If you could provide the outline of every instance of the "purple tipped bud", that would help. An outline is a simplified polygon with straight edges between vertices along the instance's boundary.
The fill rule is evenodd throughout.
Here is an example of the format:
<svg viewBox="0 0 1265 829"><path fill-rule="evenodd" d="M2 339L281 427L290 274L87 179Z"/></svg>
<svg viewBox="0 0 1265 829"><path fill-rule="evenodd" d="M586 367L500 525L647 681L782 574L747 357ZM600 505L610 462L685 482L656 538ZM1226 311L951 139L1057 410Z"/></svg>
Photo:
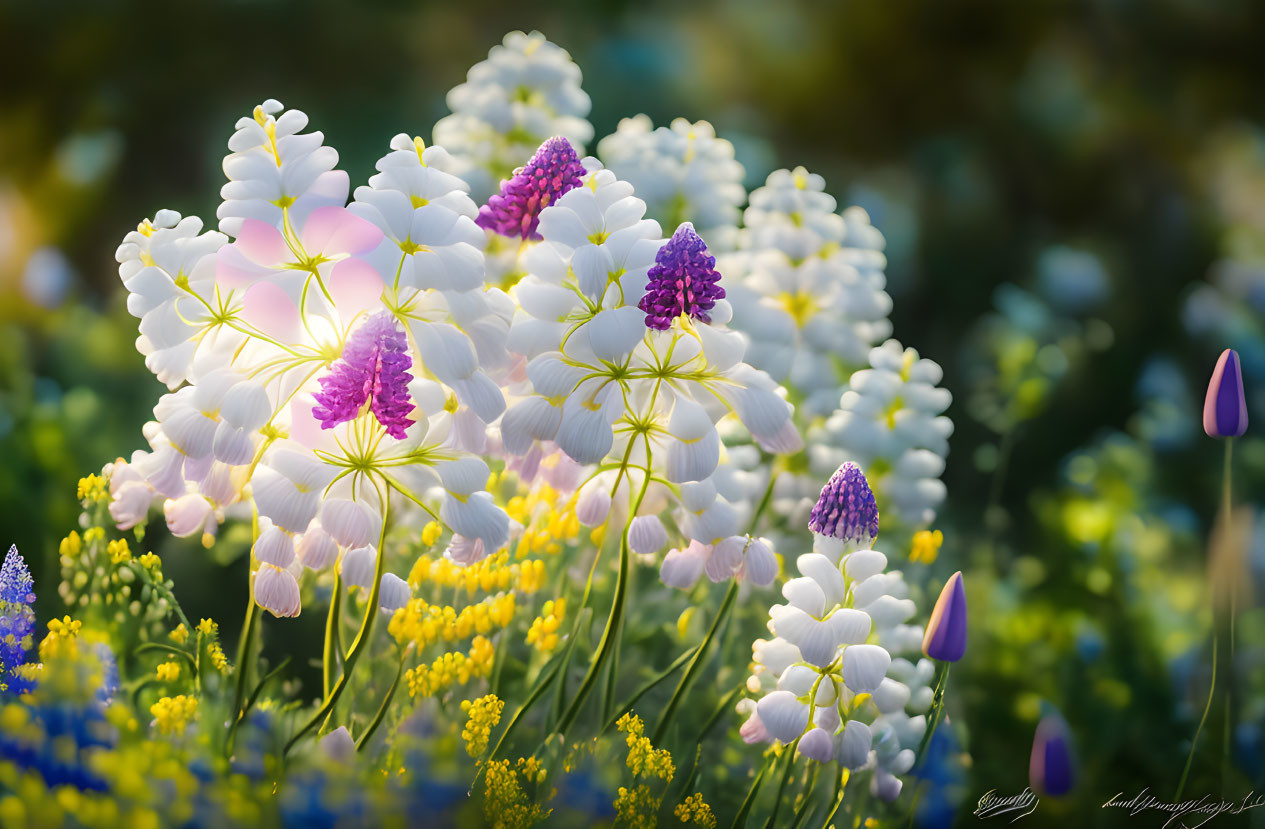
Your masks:
<svg viewBox="0 0 1265 829"><path fill-rule="evenodd" d="M24 694L33 689L33 682L15 671L23 664L32 645L35 616L31 606L36 598L33 588L33 581L26 563L14 544L9 550L0 569L0 686L7 686L7 693L13 695Z"/></svg>
<svg viewBox="0 0 1265 829"><path fill-rule="evenodd" d="M1030 786L1040 796L1060 796L1068 793L1073 787L1075 780L1073 756L1069 729L1061 716L1052 712L1041 719L1036 729L1030 761Z"/></svg>
<svg viewBox="0 0 1265 829"><path fill-rule="evenodd" d="M540 213L567 192L581 185L585 171L574 148L566 138L554 137L544 142L527 165L516 170L511 179L502 182L500 193L492 196L479 211L476 222L480 227L508 237L537 240L541 238L537 231Z"/></svg>
<svg viewBox="0 0 1265 829"><path fill-rule="evenodd" d="M939 661L955 662L962 658L966 647L967 625L967 610L962 575L959 570L947 581L935 605L924 635L923 651L926 656Z"/></svg>
<svg viewBox="0 0 1265 829"><path fill-rule="evenodd" d="M706 323L711 323L709 312L714 306L716 301L725 297L725 290L717 284L721 276L715 269L715 257L710 255L704 242L689 222L680 225L674 234L657 252L655 265L649 269L646 293L637 306L646 313L646 327L659 330L667 330L674 319L683 314Z"/></svg>
<svg viewBox="0 0 1265 829"><path fill-rule="evenodd" d="M1222 438L1237 437L1245 433L1248 423L1248 417L1239 357L1233 349L1226 349L1220 356L1209 383L1203 410L1203 423L1205 431L1209 436Z"/></svg>
<svg viewBox="0 0 1265 829"><path fill-rule="evenodd" d="M817 503L812 509L808 529L817 534L831 537L863 547L872 545L878 533L879 515L874 496L865 475L857 465L846 461L832 476L821 492Z"/></svg>
<svg viewBox="0 0 1265 829"><path fill-rule="evenodd" d="M313 416L327 429L356 418L366 402L377 419L392 437L403 440L407 428L413 423L407 416L414 408L408 393L408 383L414 378L408 371L412 364L405 334L398 326L390 312L384 311L365 320L348 338L341 358L333 367L330 373L319 380L322 391L314 396L317 405L312 410Z"/></svg>

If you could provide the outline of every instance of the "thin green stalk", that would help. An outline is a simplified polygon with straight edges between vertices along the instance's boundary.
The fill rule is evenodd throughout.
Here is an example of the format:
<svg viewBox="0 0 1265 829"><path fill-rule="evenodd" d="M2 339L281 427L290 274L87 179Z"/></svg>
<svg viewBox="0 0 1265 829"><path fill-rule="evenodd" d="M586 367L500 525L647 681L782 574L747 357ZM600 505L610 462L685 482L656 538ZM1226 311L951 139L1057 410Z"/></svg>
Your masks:
<svg viewBox="0 0 1265 829"><path fill-rule="evenodd" d="M352 673L372 634L375 619L380 614L379 605L381 581L385 564L385 539L388 525L389 511L389 500L383 499L382 527L378 545L374 579L360 630L351 645L345 659L343 672L318 711L287 742L282 752L283 756L309 731L319 725L334 707L347 684Z"/></svg>
<svg viewBox="0 0 1265 829"><path fill-rule="evenodd" d="M238 644L235 665L235 676L232 718L225 746L227 754L232 752L237 726L240 720L251 663L250 657L258 621L258 607L254 595L254 582L253 573L248 579L248 603ZM258 508L252 503L252 547L248 554L249 566L252 572L255 565L254 544L258 540L260 532ZM200 662L201 642L199 636L198 654Z"/></svg>
<svg viewBox="0 0 1265 829"><path fill-rule="evenodd" d="M1208 697L1203 714L1197 727L1183 772L1173 802L1180 802L1186 784L1198 743L1199 737L1209 714L1214 696L1216 684L1218 641L1218 635L1214 629L1213 642L1212 673Z"/></svg>
<svg viewBox="0 0 1265 829"><path fill-rule="evenodd" d="M925 769L926 759L925 755L935 731L943 716L945 706L943 701L944 693L951 663L940 663L940 669L931 709L932 718L929 726L925 731L919 746L916 756L919 771ZM909 811L908 826L913 827L916 814L916 808L922 786L922 780L919 776L914 788Z"/></svg>
<svg viewBox="0 0 1265 829"><path fill-rule="evenodd" d="M813 805L813 794L818 780L821 764L814 762L802 794L802 802L795 814L790 829L797 829L806 819Z"/></svg>
<svg viewBox="0 0 1265 829"><path fill-rule="evenodd" d="M277 677L288 665L292 658L287 656L274 668L261 678L244 704L238 718L238 722L243 721L251 708L257 700L264 687L273 679Z"/></svg>
<svg viewBox="0 0 1265 829"><path fill-rule="evenodd" d="M772 829L776 824L776 820L784 794L793 770L796 749L800 738L796 738L787 751L787 764L775 798L772 810L764 825L764 829Z"/></svg>
<svg viewBox="0 0 1265 829"><path fill-rule="evenodd" d="M829 829L843 803L845 791L842 781L842 775L838 775L836 779L835 793L834 797L835 805L822 824L823 829Z"/></svg>
<svg viewBox="0 0 1265 829"><path fill-rule="evenodd" d="M1225 694L1221 780L1223 796L1225 794L1230 762L1233 709L1233 696L1235 680L1235 633L1238 584L1230 579L1227 583L1229 598L1228 637L1229 645ZM1224 526L1223 533L1225 554L1237 559L1238 550L1231 552L1233 527L1232 514L1232 461L1234 437L1226 439L1222 494L1222 507Z"/></svg>
<svg viewBox="0 0 1265 829"><path fill-rule="evenodd" d="M337 658L341 657L340 649L340 623L342 584L341 572L335 567L333 592L326 624L323 654L323 695L327 697L334 682L335 665Z"/></svg>
<svg viewBox="0 0 1265 829"><path fill-rule="evenodd" d="M599 734L605 732L615 725L619 718L631 710L639 700L643 696L674 673L692 657L698 650L698 645L684 652L660 673L651 678L613 712Z"/></svg>
<svg viewBox="0 0 1265 829"><path fill-rule="evenodd" d="M756 796L766 774L775 758L771 754L766 760L761 769L754 779L734 820L733 827L743 827L754 804Z"/></svg>
<svg viewBox="0 0 1265 829"><path fill-rule="evenodd" d="M658 745L661 741L674 713L690 684L704 664L704 657L721 624L728 615L735 601L738 589L738 580L732 580L719 610L702 643L698 646L672 696L662 711L655 728L651 742Z"/></svg>
<svg viewBox="0 0 1265 829"><path fill-rule="evenodd" d="M357 751L363 751L371 738L384 719L394 695L398 687L403 671L404 662L403 655L401 655L394 678L379 707L373 719L359 739L356 744Z"/></svg>

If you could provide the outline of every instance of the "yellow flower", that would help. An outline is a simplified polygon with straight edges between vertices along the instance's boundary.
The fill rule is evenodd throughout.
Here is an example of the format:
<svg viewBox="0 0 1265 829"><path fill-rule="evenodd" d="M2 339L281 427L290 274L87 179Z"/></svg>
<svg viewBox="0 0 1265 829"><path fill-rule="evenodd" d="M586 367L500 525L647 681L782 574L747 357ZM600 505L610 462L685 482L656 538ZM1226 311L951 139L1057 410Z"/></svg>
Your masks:
<svg viewBox="0 0 1265 829"><path fill-rule="evenodd" d="M72 531L59 543L59 555L65 557L74 557L79 555L82 550L82 540L78 532Z"/></svg>
<svg viewBox="0 0 1265 829"><path fill-rule="evenodd" d="M516 773L511 767L511 762L507 759L489 763L485 775L484 809L488 823L495 829L525 829L549 816L550 811L531 801L523 790Z"/></svg>
<svg viewBox="0 0 1265 829"><path fill-rule="evenodd" d="M656 777L670 782L676 771L669 751L655 749L649 738L644 736L644 724L638 716L629 712L617 721L618 730L627 734L626 741L628 748L626 763L635 776Z"/></svg>
<svg viewBox="0 0 1265 829"><path fill-rule="evenodd" d="M140 556L137 560L139 564L156 577L161 574L161 560L159 556L152 552L148 552Z"/></svg>
<svg viewBox="0 0 1265 829"><path fill-rule="evenodd" d="M458 652L445 653L428 665L420 665L408 671L405 676L411 697L423 697L436 695L456 684L465 684L473 678L490 676L495 656L494 645L483 636L475 636L469 654Z"/></svg>
<svg viewBox="0 0 1265 829"><path fill-rule="evenodd" d="M197 698L183 695L179 695L175 697L163 697L151 706L150 711L155 719L155 725L162 734L183 733L188 723L194 719L196 715L198 704Z"/></svg>
<svg viewBox="0 0 1265 829"><path fill-rule="evenodd" d="M227 658L219 642L214 642L208 650L208 654L213 666L218 672L225 673L228 671L229 665Z"/></svg>
<svg viewBox="0 0 1265 829"><path fill-rule="evenodd" d="M480 756L487 750L491 731L499 722L505 703L495 695L489 694L472 701L466 700L461 703L461 710L467 713L468 719L461 735L466 744L466 749L469 756L476 758Z"/></svg>
<svg viewBox="0 0 1265 829"><path fill-rule="evenodd" d="M943 533L938 530L923 530L916 533L913 538L910 556L910 561L932 564L936 559L943 542Z"/></svg>
<svg viewBox="0 0 1265 829"><path fill-rule="evenodd" d="M81 629L82 625L80 621L74 620L68 615L60 619L54 619L48 622L48 633L40 645L39 650L41 660L46 662L59 657L74 655L77 648L75 641Z"/></svg>
<svg viewBox="0 0 1265 829"><path fill-rule="evenodd" d="M183 645L187 640L189 635L189 631L182 622L173 630L168 634L169 638L178 645Z"/></svg>
<svg viewBox="0 0 1265 829"><path fill-rule="evenodd" d="M426 524L421 533L421 539L422 543L429 547L433 547L441 535L443 530L442 525L435 521L431 521Z"/></svg>
<svg viewBox="0 0 1265 829"><path fill-rule="evenodd" d="M126 538L121 538L109 542L107 546L107 552L113 564L117 565L125 563L131 560L131 552Z"/></svg>
<svg viewBox="0 0 1265 829"><path fill-rule="evenodd" d="M103 478L95 474L91 474L79 480L77 492L79 500L84 501L100 502L108 499L109 495L107 483Z"/></svg>
<svg viewBox="0 0 1265 829"><path fill-rule="evenodd" d="M707 829L714 829L717 824L716 818L709 805L704 802L702 793L695 793L683 801L675 807L674 813L679 820L684 823L692 822Z"/></svg>
<svg viewBox="0 0 1265 829"><path fill-rule="evenodd" d="M217 624L212 620L208 618L202 618L196 629L204 635L211 635L217 632L218 628Z"/></svg>
<svg viewBox="0 0 1265 829"><path fill-rule="evenodd" d="M657 824L657 816L662 799L661 795L656 797L648 785L642 784L633 789L620 787L614 805L617 812L615 823L619 825L625 825L633 829L653 829Z"/></svg>
<svg viewBox="0 0 1265 829"><path fill-rule="evenodd" d="M168 661L157 666L157 676L158 680L168 682L177 680L180 673L180 664L174 661Z"/></svg>
<svg viewBox="0 0 1265 829"><path fill-rule="evenodd" d="M526 641L546 653L555 649L559 642L559 635L558 630L565 615L566 603L565 597L557 600L547 601L543 606L541 615L533 621L528 631Z"/></svg>

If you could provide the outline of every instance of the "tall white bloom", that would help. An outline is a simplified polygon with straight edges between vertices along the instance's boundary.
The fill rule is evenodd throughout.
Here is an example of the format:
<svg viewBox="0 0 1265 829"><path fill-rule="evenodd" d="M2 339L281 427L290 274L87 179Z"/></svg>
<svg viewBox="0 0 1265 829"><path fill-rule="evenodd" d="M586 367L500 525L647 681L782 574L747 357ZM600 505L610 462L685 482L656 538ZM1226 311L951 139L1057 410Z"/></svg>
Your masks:
<svg viewBox="0 0 1265 829"><path fill-rule="evenodd" d="M891 300L885 290L881 237L856 207L842 216L835 213L836 201L824 191L824 179L798 168L772 172L764 186L752 192L739 242L740 252L725 258L722 265L737 277L730 296L734 306L733 326L751 338L748 360L797 392L807 415L823 415L831 410L850 371L864 363L869 348L891 334Z"/></svg>
<svg viewBox="0 0 1265 829"><path fill-rule="evenodd" d="M944 374L939 365L891 339L869 352L870 368L854 372L839 402L839 408L821 425L810 430L812 468L820 474L849 459L862 467L881 496L889 516L915 529L930 524L947 491L940 478L944 469L953 422L943 414L953 400L950 392L938 386Z"/></svg>
<svg viewBox="0 0 1265 829"><path fill-rule="evenodd" d="M746 200L743 166L735 159L733 144L717 136L712 125L705 121L692 123L683 118L675 118L668 127L655 128L647 115L621 119L616 132L599 141L597 152L606 167L634 186L637 196L646 202L648 215L665 227L675 227L684 222L691 222L712 251L730 251L736 247L741 206Z"/></svg>
<svg viewBox="0 0 1265 829"><path fill-rule="evenodd" d="M592 103L581 87L582 73L567 51L547 40L541 33L515 31L506 35L502 43L492 48L486 60L476 64L467 73L467 80L448 92L447 103L452 112L434 125L434 141L451 153L455 163L450 169L469 184L474 198L482 203L493 191L499 181L527 162L538 145L550 136L564 136L580 150L593 138L593 129L587 118Z"/></svg>

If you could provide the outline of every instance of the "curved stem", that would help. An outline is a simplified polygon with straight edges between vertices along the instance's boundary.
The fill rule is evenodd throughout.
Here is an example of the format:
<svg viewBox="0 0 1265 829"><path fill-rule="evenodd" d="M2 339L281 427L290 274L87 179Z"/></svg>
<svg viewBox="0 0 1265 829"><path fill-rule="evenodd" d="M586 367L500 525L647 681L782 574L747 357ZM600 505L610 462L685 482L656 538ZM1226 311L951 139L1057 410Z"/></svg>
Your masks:
<svg viewBox="0 0 1265 829"><path fill-rule="evenodd" d="M1227 580L1228 604L1228 649L1225 694L1221 780L1223 796L1225 794L1232 744L1232 723L1233 715L1232 704L1235 676L1235 634L1238 585L1232 576ZM1234 575L1237 575L1238 550L1231 551L1235 545L1233 540L1232 499L1232 461L1234 437L1226 439L1223 475L1222 500L1224 549L1236 564Z"/></svg>
<svg viewBox="0 0 1265 829"><path fill-rule="evenodd" d="M738 590L738 583L735 578L731 583L720 608L702 643L698 646L672 696L662 711L652 736L652 743L659 745L675 711L693 679L704 665L704 658L711 643L734 604Z"/></svg>
<svg viewBox="0 0 1265 829"><path fill-rule="evenodd" d="M398 687L402 675L404 662L402 654L394 678L381 703L373 719L356 744L357 751L363 751L370 739L384 719L392 699Z"/></svg>
<svg viewBox="0 0 1265 829"><path fill-rule="evenodd" d="M248 554L250 571L248 578L248 602L236 653L233 704L228 735L225 746L227 752L231 753L234 744L237 726L240 721L250 670L250 655L253 645L258 616L257 611L258 607L254 595L254 543L258 541L260 531L258 507L252 502L252 547ZM199 641L198 654L200 659L201 646Z"/></svg>
<svg viewBox="0 0 1265 829"><path fill-rule="evenodd" d="M1201 732L1208 717L1214 696L1216 684L1218 637L1214 629L1213 646L1212 673L1208 697L1204 711L1192 740L1191 748L1174 798L1174 802L1180 802L1192 764Z"/></svg>
<svg viewBox="0 0 1265 829"><path fill-rule="evenodd" d="M941 670L933 697L931 713L932 717L929 727L925 730L916 755L917 768L920 773L925 770L926 762L925 755L935 731L942 718L944 710L943 697L950 666L947 662L941 664ZM911 801L909 812L908 826L912 827L915 821L917 804L921 790L922 777L918 776Z"/></svg>
<svg viewBox="0 0 1265 829"><path fill-rule="evenodd" d="M334 579L333 592L326 624L323 654L323 694L328 697L332 685L336 659L341 658L340 635L340 619L342 584L341 572L336 567Z"/></svg>
<svg viewBox="0 0 1265 829"><path fill-rule="evenodd" d="M380 614L379 605L381 582L385 560L385 538L388 526L389 510L389 500L383 499L382 527L378 545L374 579L361 627L350 647L345 659L343 672L318 711L287 742L282 752L283 756L310 730L320 724L333 708L347 684L352 673L372 634L375 619Z"/></svg>
<svg viewBox="0 0 1265 829"><path fill-rule="evenodd" d="M787 765L777 792L771 813L764 825L764 829L770 829L775 826L779 808L794 767L795 752L800 738L796 738L788 750Z"/></svg>

